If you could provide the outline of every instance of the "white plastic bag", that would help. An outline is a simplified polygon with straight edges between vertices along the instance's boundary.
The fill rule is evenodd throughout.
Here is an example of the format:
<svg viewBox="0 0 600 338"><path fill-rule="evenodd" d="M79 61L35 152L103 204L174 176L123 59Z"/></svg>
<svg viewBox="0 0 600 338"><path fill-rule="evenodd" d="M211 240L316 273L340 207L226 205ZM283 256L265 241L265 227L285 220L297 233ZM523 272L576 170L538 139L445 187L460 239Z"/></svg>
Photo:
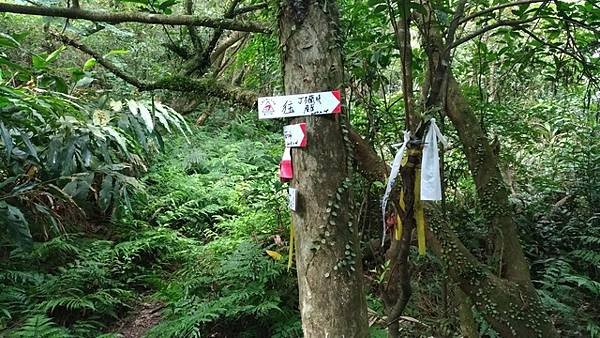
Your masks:
<svg viewBox="0 0 600 338"><path fill-rule="evenodd" d="M428 131L425 137L422 157L421 170L421 200L438 201L442 199L438 146L438 142L442 142L443 146L447 147L447 141L437 126L434 118L431 118Z"/></svg>

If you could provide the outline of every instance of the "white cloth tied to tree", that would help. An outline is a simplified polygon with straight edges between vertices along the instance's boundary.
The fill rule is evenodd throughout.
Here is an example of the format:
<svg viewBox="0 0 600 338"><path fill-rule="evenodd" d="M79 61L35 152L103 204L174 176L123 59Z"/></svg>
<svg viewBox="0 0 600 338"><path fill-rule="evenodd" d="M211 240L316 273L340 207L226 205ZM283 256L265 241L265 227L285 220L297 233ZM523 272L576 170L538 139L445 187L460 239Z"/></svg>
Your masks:
<svg viewBox="0 0 600 338"><path fill-rule="evenodd" d="M391 147L396 147L400 146L394 158L391 169L390 174L388 178L386 189L382 201L381 209L382 211L383 224L382 247L385 243L386 229L386 208L389 197L390 194L394 185L400 169L402 159L408 143L410 139L410 131L404 131L404 140L402 144L396 144Z"/></svg>
<svg viewBox="0 0 600 338"><path fill-rule="evenodd" d="M431 117L429 129L425 137L422 156L421 171L421 194L421 200L438 201L442 199L441 184L439 159L438 148L438 142L442 143L444 147L447 147L447 142L436 124L435 119Z"/></svg>

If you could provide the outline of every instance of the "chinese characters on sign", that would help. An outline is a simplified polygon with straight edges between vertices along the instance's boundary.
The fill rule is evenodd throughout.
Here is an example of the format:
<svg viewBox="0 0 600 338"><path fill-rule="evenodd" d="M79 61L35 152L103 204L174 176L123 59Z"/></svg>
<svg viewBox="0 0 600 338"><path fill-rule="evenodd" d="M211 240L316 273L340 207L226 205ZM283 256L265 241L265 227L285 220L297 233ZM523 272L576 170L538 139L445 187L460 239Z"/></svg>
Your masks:
<svg viewBox="0 0 600 338"><path fill-rule="evenodd" d="M338 90L333 91L295 95L268 97L263 97L258 99L258 105L259 119L279 118L303 116L333 114L341 112L341 96Z"/></svg>
<svg viewBox="0 0 600 338"><path fill-rule="evenodd" d="M258 107L259 119L281 118L303 116L323 115L341 113L341 98L339 90L332 91L294 95L267 97L258 98ZM306 147L307 144L306 123L297 124L284 126L285 149L279 165L279 176L282 182L291 181L293 177L293 169L291 153L291 147ZM289 202L288 206L292 211L296 211L297 203L298 190L290 186L288 192Z"/></svg>

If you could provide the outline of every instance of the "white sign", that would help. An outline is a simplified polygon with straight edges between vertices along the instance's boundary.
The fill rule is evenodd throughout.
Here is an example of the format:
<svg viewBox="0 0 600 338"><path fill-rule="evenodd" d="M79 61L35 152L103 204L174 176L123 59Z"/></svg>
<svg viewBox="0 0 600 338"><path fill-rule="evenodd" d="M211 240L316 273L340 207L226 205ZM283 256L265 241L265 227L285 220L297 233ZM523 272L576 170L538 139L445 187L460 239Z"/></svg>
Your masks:
<svg viewBox="0 0 600 338"><path fill-rule="evenodd" d="M258 105L259 119L279 118L303 116L332 114L341 112L341 98L339 90L332 91L294 95L283 96L267 97L258 98Z"/></svg>
<svg viewBox="0 0 600 338"><path fill-rule="evenodd" d="M291 188L291 186L288 190L289 199L288 206L292 211L296 211L296 205L298 192L296 188Z"/></svg>
<svg viewBox="0 0 600 338"><path fill-rule="evenodd" d="M284 126L284 131L285 147L306 147L307 140L306 135L306 123L300 123L296 124Z"/></svg>

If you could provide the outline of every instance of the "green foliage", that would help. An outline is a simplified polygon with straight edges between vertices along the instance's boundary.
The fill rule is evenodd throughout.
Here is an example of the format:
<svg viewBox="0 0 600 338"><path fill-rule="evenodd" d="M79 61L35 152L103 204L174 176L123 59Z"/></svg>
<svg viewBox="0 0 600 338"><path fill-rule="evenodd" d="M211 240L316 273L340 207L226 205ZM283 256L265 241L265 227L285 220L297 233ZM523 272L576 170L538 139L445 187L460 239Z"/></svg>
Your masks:
<svg viewBox="0 0 600 338"><path fill-rule="evenodd" d="M262 134L263 142L249 140L245 126L249 121L234 122L226 129L215 135L204 130L196 130L190 140L196 147L191 153L187 143L173 143L151 168L151 173L143 179L148 186L147 195L138 196L142 203L136 204L134 215L139 219L147 219L150 223L179 230L184 235L205 241L214 239L218 234L226 234L233 239L244 237L251 233L257 236L271 235L276 228L286 224L287 216L282 216L285 205L285 195L276 175L276 163L280 148L272 142L280 137L268 132ZM268 212L273 209L276 213Z"/></svg>
<svg viewBox="0 0 600 338"><path fill-rule="evenodd" d="M67 330L59 327L49 318L42 314L30 316L19 329L10 333L7 337L32 338L48 338L71 337Z"/></svg>
<svg viewBox="0 0 600 338"><path fill-rule="evenodd" d="M0 308L5 317L0 318L0 329L6 328L9 335L15 337L26 336L35 330L43 330L39 335L53 336L60 329L64 336L71 334L75 336L89 336L98 329L107 318L117 318L127 307L127 303L133 299L133 293L121 282L117 279L113 271L116 266L111 241L91 241L66 237L57 237L45 243L35 244L32 252L18 251L13 252L10 262L1 262L0 287L5 290L0 297ZM19 318L24 318L25 322L12 328L8 323L20 323ZM68 331L64 328L56 327L55 323L70 327Z"/></svg>
<svg viewBox="0 0 600 338"><path fill-rule="evenodd" d="M43 243L33 243L32 251L15 250L10 261L0 268L4 272L0 285L6 291L0 298L1 321L9 334L23 330L19 320L42 312L61 328L67 328L69 335L86 337L103 329L134 306L135 294L148 290L167 305L161 323L148 334L158 336L178 336L223 331L223 323L230 323L226 330L248 336L268 334L277 337L296 337L301 335L297 306L295 276L287 272L285 263L274 261L264 253L267 248L284 252L288 249L272 243L271 236L278 233L287 238L287 223L285 195L275 173L276 163L280 154L279 135L264 131L261 136L264 142L252 142L247 136L257 132L247 125L250 121L240 120L216 131L214 124L204 129L195 129L188 139L196 151L189 153L190 146L183 135L165 145L165 153L154 158L146 175L141 178L148 190L131 195L131 208L118 219L117 242L88 238L84 236L58 237Z"/></svg>
<svg viewBox="0 0 600 338"><path fill-rule="evenodd" d="M210 113L207 126L190 130L180 116L156 98L186 106L184 95L155 91L147 96L132 97L132 88L102 68L99 61L46 40L41 24L72 34L136 78L149 80L176 74L211 40L212 30L197 28L198 41L191 42L191 29L131 24L113 25L55 18L31 19L2 14L0 24L7 28L0 37L0 335L11 337L74 337L111 336L110 326L133 309L141 294L164 302L163 319L147 336L184 336L301 337L294 274L265 254L264 249L286 252L289 220L284 188L275 174L282 148L280 122L256 122L251 114L195 92L192 98L204 100L194 111ZM598 301L600 289L600 198L597 72L597 31L598 8L591 2L557 1L511 7L477 16L472 23L459 27L459 37L502 20L527 20L540 16L529 25L501 26L453 50L452 72L463 88L490 140L500 153L500 169L511 192L514 213L535 284L550 317L564 336L600 336ZM426 8L415 1L338 0L342 17L337 37L344 52L346 108L354 127L386 158L391 154L386 147L401 138L405 117L401 85L402 69L392 22L422 14ZM470 251L494 270L501 264L492 243L498 239L496 229L490 229L477 202L477 192L455 131L446 122L444 130L454 147L444 152L445 210L432 204L430 221L449 223ZM434 256L418 257L411 251L412 297L401 322L403 335L456 337L459 328L450 281ZM224 56L224 63L210 73L221 80L268 94L282 92L280 45L276 36L252 35ZM155 13L182 12L184 3L168 0L123 0L85 4L87 9L138 10ZM381 187L374 184L367 189L360 226L367 241L379 235L378 204ZM412 26L412 72L416 84L427 77L428 60ZM371 290L385 289L385 270L381 252L366 260ZM429 2L440 31L448 30L455 3ZM223 13L224 2L194 1L196 15ZM496 337L498 333L475 311L480 335ZM468 3L468 13L505 3L505 1ZM270 9L251 16L272 21L276 4L269 0ZM382 304L371 295L368 306L382 318ZM375 337L387 335L384 326L374 325L369 333ZM417 94L423 87L415 86L415 106L423 105ZM537 39L524 32L529 27Z"/></svg>
<svg viewBox="0 0 600 338"><path fill-rule="evenodd" d="M242 336L267 336L292 337L300 335L297 319L297 314L293 306L296 302L293 277L287 274L285 265L266 256L261 248L254 244L242 243L232 251L225 253L213 262L201 261L192 262L180 271L174 281L169 285L165 294L169 299L165 320L149 332L148 337L191 337L205 335L215 331L225 334L242 329ZM240 323L244 323L244 329L240 328Z"/></svg>
<svg viewBox="0 0 600 338"><path fill-rule="evenodd" d="M145 170L145 157L157 151L163 144L161 133L169 133L176 130L185 134L189 129L180 115L170 108L158 102L145 103L141 101L127 100L128 111L119 100L110 100L105 94L96 101L85 101L65 93L57 87L56 78L51 67L59 57L64 48L60 48L46 56L32 54L33 68L29 69L12 62L7 54L0 55L3 74L12 77L13 81L0 84L0 152L0 218L3 222L0 228L0 234L7 234L12 241L24 248L31 247L33 239L45 239L64 232L66 227L80 221L86 212L97 212L109 216L118 209L122 200L124 206L129 205L129 197L133 191L143 187L134 177ZM19 46L15 39L8 39L6 34L4 42L5 47Z"/></svg>

